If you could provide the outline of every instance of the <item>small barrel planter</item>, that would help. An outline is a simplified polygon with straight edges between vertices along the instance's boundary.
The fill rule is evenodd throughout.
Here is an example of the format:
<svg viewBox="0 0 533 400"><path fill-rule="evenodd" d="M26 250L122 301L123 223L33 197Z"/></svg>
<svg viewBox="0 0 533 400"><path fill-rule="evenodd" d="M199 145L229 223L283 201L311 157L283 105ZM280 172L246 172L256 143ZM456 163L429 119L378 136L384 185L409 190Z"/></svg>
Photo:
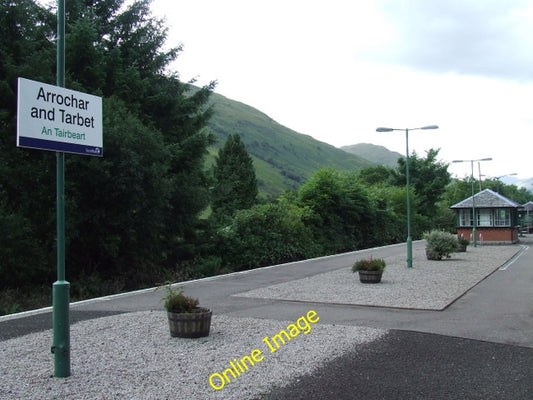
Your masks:
<svg viewBox="0 0 533 400"><path fill-rule="evenodd" d="M200 307L198 311L189 313L179 313L167 312L170 330L170 334L172 337L191 338L195 338L204 337L209 335L212 313L210 310Z"/></svg>
<svg viewBox="0 0 533 400"><path fill-rule="evenodd" d="M382 258L371 258L366 258L357 260L352 267L352 272L358 272L360 283L380 283L382 276L384 270L386 266L385 260Z"/></svg>
<svg viewBox="0 0 533 400"><path fill-rule="evenodd" d="M462 244L460 243L458 247L457 252L466 252L467 250L467 246L466 244Z"/></svg>
<svg viewBox="0 0 533 400"><path fill-rule="evenodd" d="M371 271L362 270L358 271L359 275L359 279L361 283L380 283L381 281L382 275L382 271Z"/></svg>

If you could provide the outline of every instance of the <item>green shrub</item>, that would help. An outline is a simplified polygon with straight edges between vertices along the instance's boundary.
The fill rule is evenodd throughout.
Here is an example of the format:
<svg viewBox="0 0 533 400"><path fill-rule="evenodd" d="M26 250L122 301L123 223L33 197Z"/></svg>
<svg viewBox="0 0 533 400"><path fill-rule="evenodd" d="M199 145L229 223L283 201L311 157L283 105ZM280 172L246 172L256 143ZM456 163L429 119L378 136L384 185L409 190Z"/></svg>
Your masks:
<svg viewBox="0 0 533 400"><path fill-rule="evenodd" d="M187 270L190 276L195 279L213 276L232 272L230 269L222 267L222 258L218 256L208 256L202 257L194 261L193 265L189 266Z"/></svg>
<svg viewBox="0 0 533 400"><path fill-rule="evenodd" d="M169 312L176 313L191 313L195 312L199 309L198 305L199 303L198 299L192 298L184 295L181 287L174 289L172 288L171 284L165 285L166 295L163 297L165 309Z"/></svg>
<svg viewBox="0 0 533 400"><path fill-rule="evenodd" d="M314 257L320 253L313 239L311 229L304 223L312 212L307 208L282 203L258 204L247 210L239 210L230 224L218 230L215 236L217 251L217 255L222 259L221 268L227 268L235 271Z"/></svg>
<svg viewBox="0 0 533 400"><path fill-rule="evenodd" d="M466 246L468 246L470 243L470 241L463 236L461 236L457 238L459 245Z"/></svg>
<svg viewBox="0 0 533 400"><path fill-rule="evenodd" d="M383 272L385 268L386 264L383 258L373 259L372 257L368 259L363 259L356 261L352 267L352 272L361 271L376 271Z"/></svg>
<svg viewBox="0 0 533 400"><path fill-rule="evenodd" d="M452 253L458 250L459 246L459 243L456 236L450 233L442 231L436 230L424 234L424 238L427 242L426 249L426 254L428 259L433 260L441 260L443 257L450 258Z"/></svg>

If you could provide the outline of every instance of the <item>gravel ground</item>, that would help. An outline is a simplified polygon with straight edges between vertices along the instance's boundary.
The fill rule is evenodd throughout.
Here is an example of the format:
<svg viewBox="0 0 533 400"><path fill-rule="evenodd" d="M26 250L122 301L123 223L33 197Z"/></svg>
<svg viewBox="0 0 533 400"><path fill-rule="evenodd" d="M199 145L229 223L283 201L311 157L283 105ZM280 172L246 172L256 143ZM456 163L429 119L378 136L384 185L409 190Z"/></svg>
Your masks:
<svg viewBox="0 0 533 400"><path fill-rule="evenodd" d="M431 310L442 310L476 284L501 266L522 248L516 245L469 247L466 253L454 253L451 258L438 261L427 261L424 248L413 251L413 268L407 269L404 257L385 258L386 268L380 285L359 283L358 275L351 272L351 265L346 268L301 279L287 282L238 294L237 296L302 301L401 308Z"/></svg>
<svg viewBox="0 0 533 400"><path fill-rule="evenodd" d="M363 343L375 340L385 334L384 330L366 328L313 324L307 335L302 332L273 353L262 340L266 336L271 337L295 321L278 321L220 316L213 316L210 337L195 339L170 338L165 312L137 312L80 322L71 326L71 376L67 378L53 378L53 358L49 351L52 340L52 331L36 333L0 342L0 399L74 399L78 400L113 399L253 399L275 387L281 387L293 379L310 373L324 363L355 349ZM210 386L209 376L231 367L228 362L250 354L255 349L259 349L265 358L217 391ZM221 381L214 379L215 385L219 386Z"/></svg>
<svg viewBox="0 0 533 400"><path fill-rule="evenodd" d="M0 399L256 399L272 390L298 381L329 361L349 352L357 352L361 345L386 336L387 330L313 323L308 334L300 333L271 354L263 338L277 334L299 318L289 321L231 317L223 315L213 315L210 337L195 340L170 338L165 312L157 311L122 314L79 322L71 325L71 376L67 378L53 378L53 356L49 353L53 335L50 330L19 337L0 342ZM414 269L406 269L404 257L386 259L387 266L381 285L362 285L348 267L339 270L243 293L239 296L319 302L370 305L440 310L503 264L520 250L520 246L488 246L469 249L467 253L456 253L451 259L442 261L426 261L422 251L414 251ZM231 367L229 362L249 354L256 349L260 350L264 358L217 391L210 386L209 377Z"/></svg>

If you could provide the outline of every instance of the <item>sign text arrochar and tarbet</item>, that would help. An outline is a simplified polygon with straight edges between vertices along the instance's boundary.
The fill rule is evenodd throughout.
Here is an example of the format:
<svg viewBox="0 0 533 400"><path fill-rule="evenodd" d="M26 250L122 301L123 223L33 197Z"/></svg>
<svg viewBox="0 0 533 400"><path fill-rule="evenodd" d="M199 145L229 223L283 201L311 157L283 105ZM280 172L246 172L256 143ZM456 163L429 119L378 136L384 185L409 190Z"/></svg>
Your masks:
<svg viewBox="0 0 533 400"><path fill-rule="evenodd" d="M18 78L18 105L17 146L98 156L103 156L102 123L102 99L96 96L22 78Z"/></svg>

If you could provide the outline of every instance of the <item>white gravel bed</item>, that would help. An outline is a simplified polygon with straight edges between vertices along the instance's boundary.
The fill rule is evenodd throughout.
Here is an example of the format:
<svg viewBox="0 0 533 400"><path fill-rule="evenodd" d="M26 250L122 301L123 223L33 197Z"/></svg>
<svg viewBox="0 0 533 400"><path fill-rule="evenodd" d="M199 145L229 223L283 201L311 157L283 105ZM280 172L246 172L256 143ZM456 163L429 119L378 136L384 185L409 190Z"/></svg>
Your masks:
<svg viewBox="0 0 533 400"><path fill-rule="evenodd" d="M275 386L283 386L291 380L310 372L324 362L330 360L363 343L375 340L385 334L384 330L359 327L326 325L319 322L310 325L309 334L300 333L271 353L263 340L265 336L272 337L301 317L296 315L293 321L280 321L213 315L210 337L198 339L170 338L165 311L123 314L80 322L71 326L71 376L67 378L54 378L53 356L50 352L52 331L36 333L0 342L0 399L91 399L173 399L253 399ZM209 377L230 367L229 362L249 354L255 349L259 349L265 358L217 391L210 386Z"/></svg>
<svg viewBox="0 0 533 400"><path fill-rule="evenodd" d="M454 253L451 258L438 261L426 260L425 249L414 249L413 254L413 268L406 268L406 256L385 258L386 267L380 284L363 284L359 282L358 274L351 271L352 264L338 270L241 293L236 296L287 300L376 306L413 309L442 310L469 289L502 265L522 248L517 245L503 245L497 246L469 247L466 253Z"/></svg>

